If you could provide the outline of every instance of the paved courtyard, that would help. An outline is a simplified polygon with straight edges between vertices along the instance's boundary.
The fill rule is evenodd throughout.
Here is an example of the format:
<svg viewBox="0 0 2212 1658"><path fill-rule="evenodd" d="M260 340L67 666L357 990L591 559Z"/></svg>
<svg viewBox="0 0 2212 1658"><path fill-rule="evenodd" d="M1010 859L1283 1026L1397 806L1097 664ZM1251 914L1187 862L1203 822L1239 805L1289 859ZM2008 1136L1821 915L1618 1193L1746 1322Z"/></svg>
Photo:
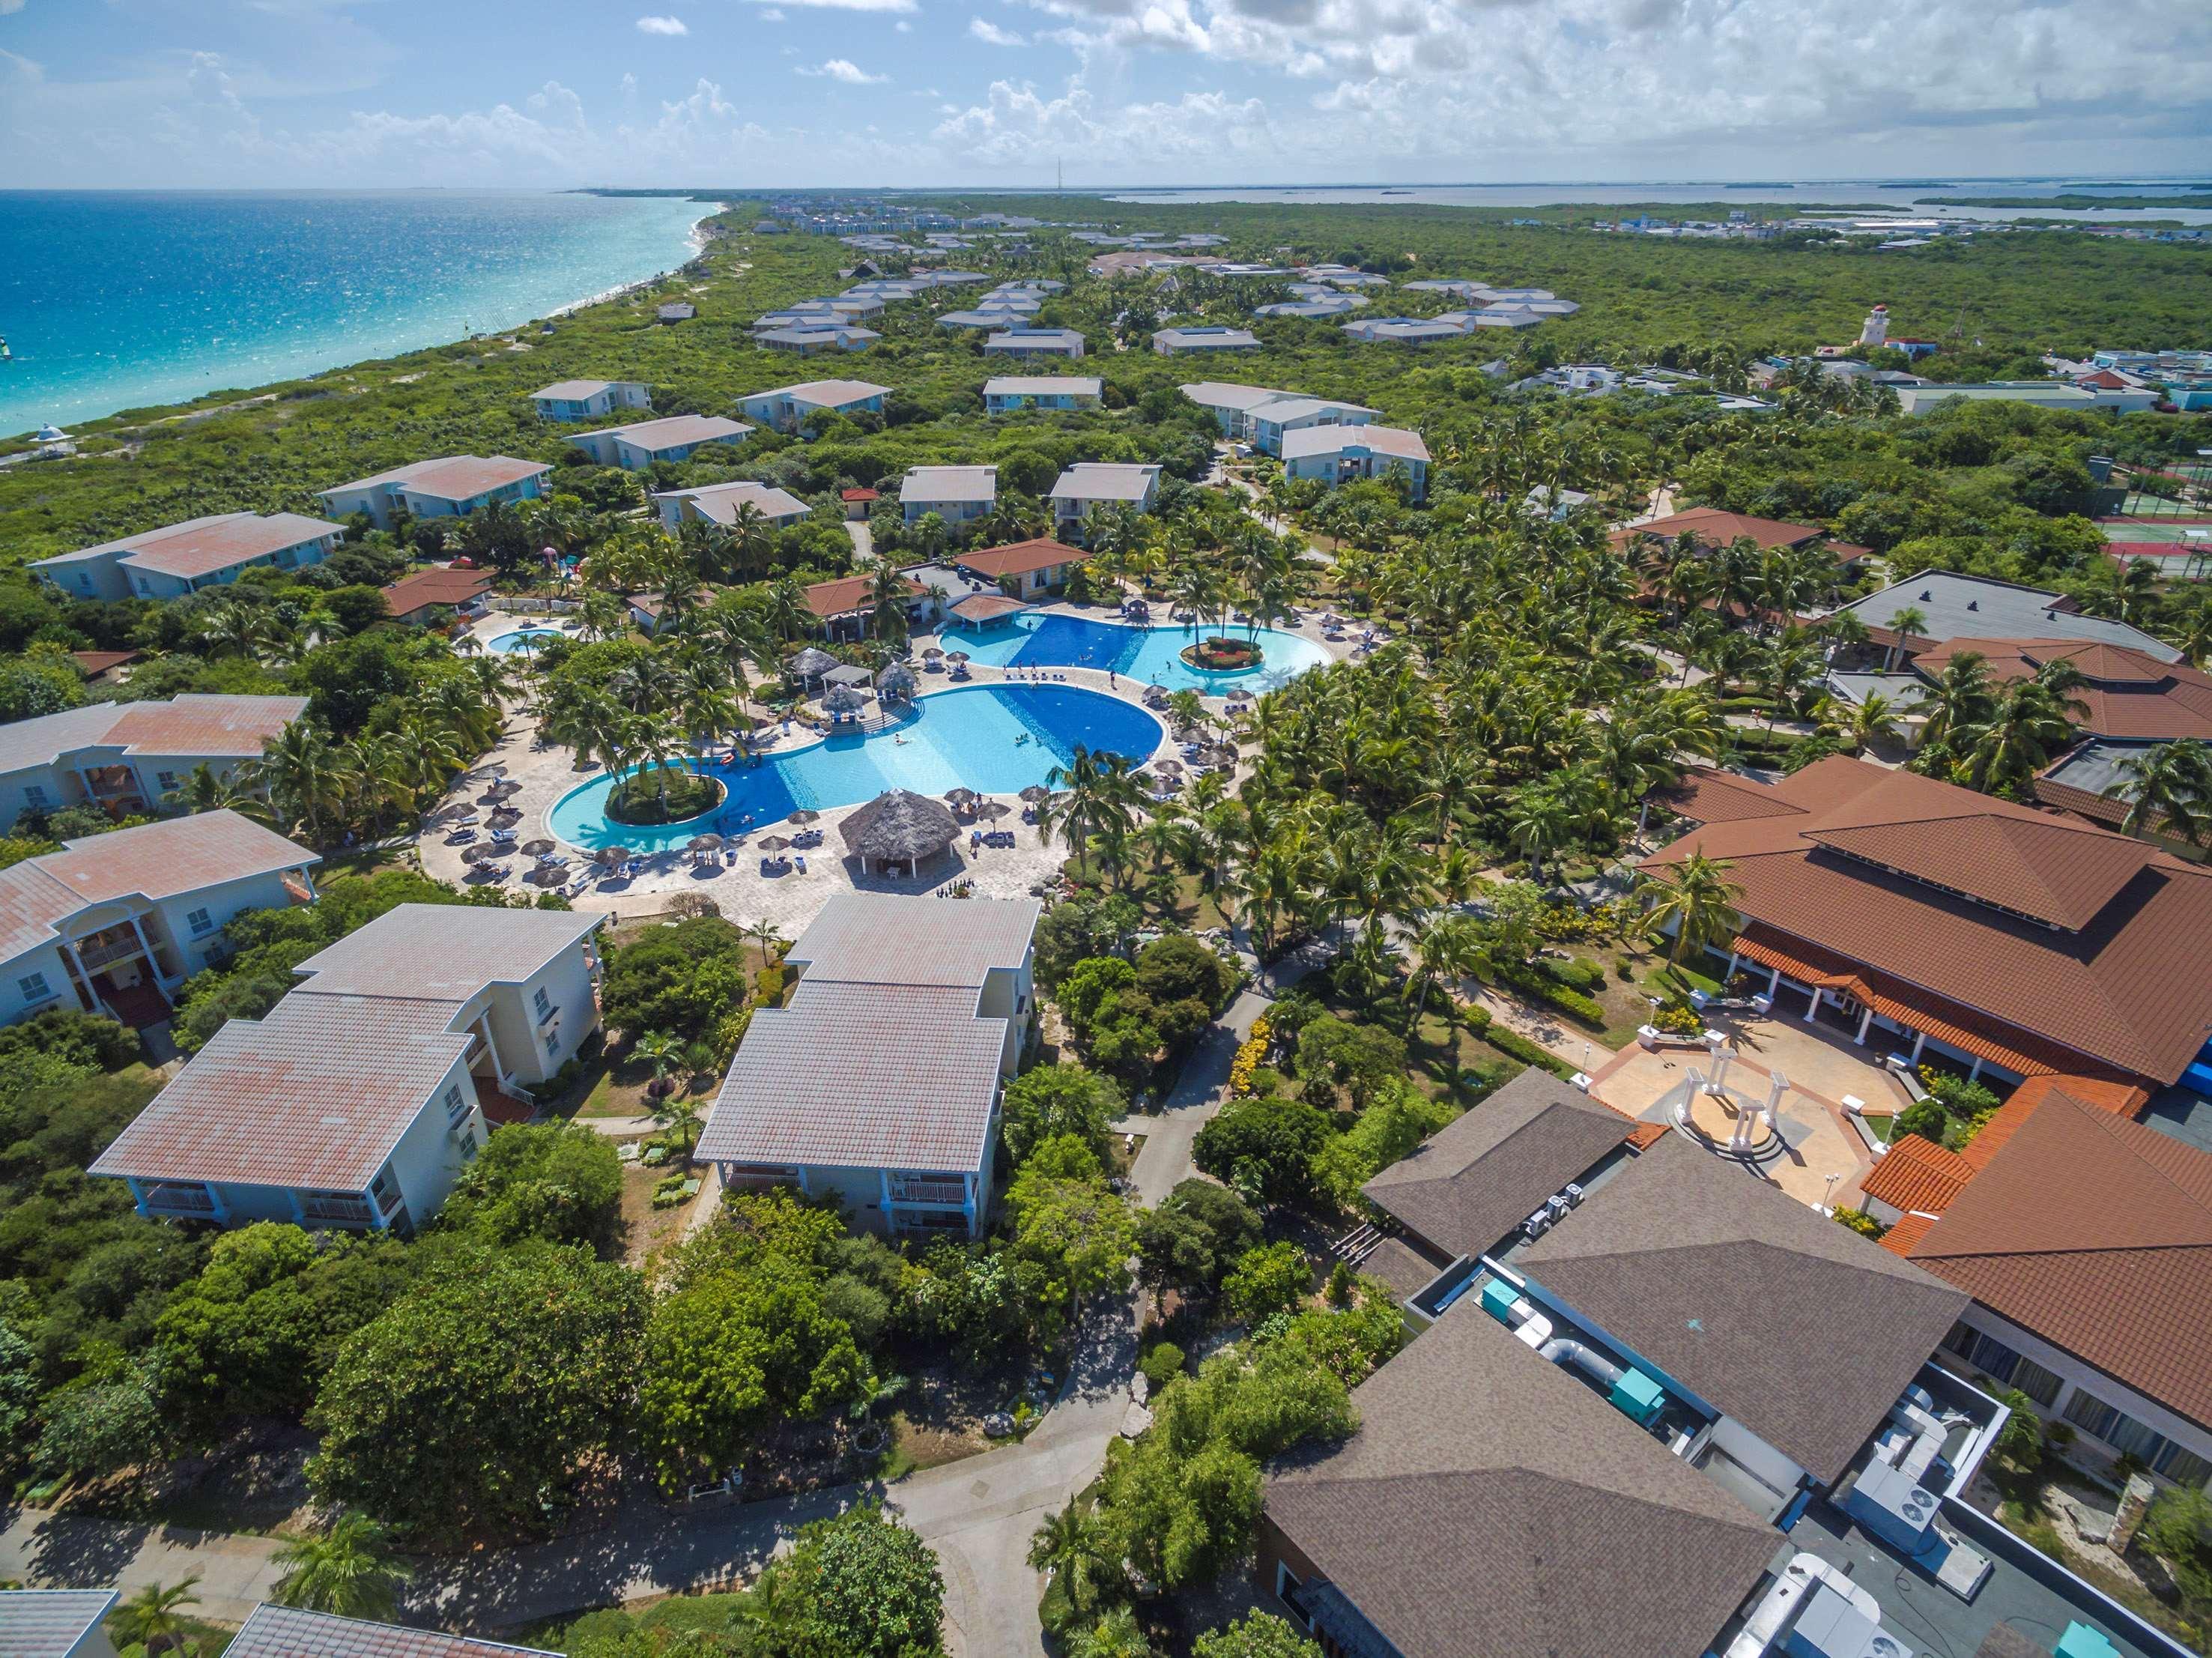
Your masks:
<svg viewBox="0 0 2212 1658"><path fill-rule="evenodd" d="M577 908L631 916L664 913L680 893L710 897L729 919L772 922L787 938L799 936L836 892L856 889L912 894L933 893L964 881L976 896L1019 899L1054 883L1069 850L1056 839L1048 846L1036 826L1022 821L1018 799L1000 795L1009 813L983 827L1012 833L1012 846L972 849L964 837L947 856L925 864L914 878L866 873L844 856L840 825L865 802L825 811L817 826L824 833L822 845L805 853L806 872L763 876L757 851L740 847L738 862L699 864L681 850L647 856L635 878L594 881L571 897ZM478 765L499 763L516 790L507 803L521 814L514 827L518 842L554 838L549 814L561 797L599 773L563 747L542 741L526 700L511 710L506 736ZM418 840L423 869L436 879L472 886L487 878L474 873L465 857L471 844L434 828ZM1052 671L1054 680L1140 706L1143 686L1101 671L1071 667ZM568 866L539 886L524 878L527 860L518 860L506 889L523 893L556 889L590 870L589 855L563 844ZM495 613L471 630L480 644L532 619ZM1028 675L972 663L969 685L1028 681ZM1316 621L1309 616L1291 628L1342 660L1351 645L1323 641ZM944 675L925 676L921 698L954 688ZM1099 610L1052 605L1038 611L1100 619ZM1170 736L1148 760L1175 758L1177 746ZM447 801L479 800L481 785L459 789ZM936 636L918 634L912 642L916 659ZM794 747L807 739L800 732L781 741ZM1216 714L1228 706L1223 698L1207 699Z"/></svg>

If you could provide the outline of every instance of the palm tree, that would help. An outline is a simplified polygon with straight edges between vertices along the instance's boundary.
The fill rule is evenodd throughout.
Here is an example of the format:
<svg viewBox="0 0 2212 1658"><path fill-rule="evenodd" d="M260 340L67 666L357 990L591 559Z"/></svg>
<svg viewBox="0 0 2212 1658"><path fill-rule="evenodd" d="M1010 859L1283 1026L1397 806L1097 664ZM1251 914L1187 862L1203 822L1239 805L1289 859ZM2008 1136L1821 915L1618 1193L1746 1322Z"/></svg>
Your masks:
<svg viewBox="0 0 2212 1658"><path fill-rule="evenodd" d="M1134 826L1137 790L1127 760L1115 754L1092 752L1078 743L1066 765L1053 767L1045 778L1046 786L1055 792L1038 805L1039 833L1048 842L1056 834L1079 861L1089 856L1094 840L1101 843L1102 861L1110 869L1118 867L1123 845Z"/></svg>
<svg viewBox="0 0 2212 1658"><path fill-rule="evenodd" d="M1103 1582L1115 1567L1104 1532L1094 1515L1080 1510L1079 1499L1072 1499L1063 1509L1043 1521L1032 1537L1026 1558L1032 1570L1050 1574L1059 1584L1072 1610L1085 1616L1097 1606Z"/></svg>
<svg viewBox="0 0 2212 1658"><path fill-rule="evenodd" d="M2069 717L2084 709L2081 700L2042 676L2014 683L2001 697L1987 719L1961 735L1969 743L1964 773L1968 785L1980 791L2011 795L2022 791L2029 779L2048 764L2051 753L2071 740L2075 730Z"/></svg>
<svg viewBox="0 0 2212 1658"><path fill-rule="evenodd" d="M343 756L319 726L303 720L288 726L281 734L266 741L260 758L246 762L239 770L254 783L266 788L287 821L302 826L310 844L319 844L324 815L342 807L348 786Z"/></svg>
<svg viewBox="0 0 2212 1658"><path fill-rule="evenodd" d="M1741 887L1726 878L1731 864L1693 852L1668 871L1654 873L1650 878L1659 894L1645 918L1648 930L1656 936L1673 924L1675 937L1668 957L1678 965L1692 948L1701 948L1739 931L1743 923L1736 906L1741 896Z"/></svg>
<svg viewBox="0 0 2212 1658"><path fill-rule="evenodd" d="M1880 692L1869 692L1863 700L1852 705L1844 718L1838 723L1863 754L1876 744L1895 738L1899 729L1893 699Z"/></svg>
<svg viewBox="0 0 2212 1658"><path fill-rule="evenodd" d="M1891 646L1885 657L1883 673L1893 671L1900 655L1908 648L1912 637L1923 633L1929 623L1924 613L1916 607L1905 606L1893 612L1886 626L1898 636L1898 642Z"/></svg>
<svg viewBox="0 0 2212 1658"><path fill-rule="evenodd" d="M706 1115L699 1098L681 1091L672 1091L652 1099L649 1115L664 1131L681 1137L682 1160L688 1163Z"/></svg>
<svg viewBox="0 0 2212 1658"><path fill-rule="evenodd" d="M1572 814L1563 795L1549 781L1522 787L1512 798L1507 832L1513 844L1522 850L1530 863L1530 878L1540 886L1543 856L1565 843L1572 825Z"/></svg>
<svg viewBox="0 0 2212 1658"><path fill-rule="evenodd" d="M1936 680L1907 710L1925 716L1922 753L1933 757L1947 754L1953 742L1988 719L1997 696L1984 658L1978 652L1964 651L1951 658Z"/></svg>
<svg viewBox="0 0 2212 1658"><path fill-rule="evenodd" d="M1474 918L1460 911L1441 911L1428 915L1409 942L1414 964L1412 985L1418 992L1407 1024L1409 1039L1417 1030L1431 991L1437 982L1461 979L1471 970L1475 948Z"/></svg>
<svg viewBox="0 0 2212 1658"><path fill-rule="evenodd" d="M240 778L237 770L218 775L209 763L202 762L189 774L181 787L165 796L162 804L196 813L221 809L233 811L258 822L268 823L272 814L265 795Z"/></svg>
<svg viewBox="0 0 2212 1658"><path fill-rule="evenodd" d="M203 1575L196 1571L170 1587L154 1582L144 1586L119 1605L112 1618L112 1633L121 1645L142 1644L149 1657L167 1648L182 1648L188 1628L182 1609L199 1603L196 1588Z"/></svg>
<svg viewBox="0 0 2212 1658"><path fill-rule="evenodd" d="M287 1570L275 1585L275 1600L285 1606L372 1621L388 1621L394 1613L398 1587L407 1574L388 1554L385 1527L364 1514L346 1513L321 1533L294 1539L278 1549L272 1558Z"/></svg>
<svg viewBox="0 0 2212 1658"><path fill-rule="evenodd" d="M879 560L870 572L871 624L878 638L894 647L903 643L908 637L909 626L906 577L891 560Z"/></svg>
<svg viewBox="0 0 2212 1658"><path fill-rule="evenodd" d="M2193 848L2202 849L2212 830L2212 752L2194 739L2166 742L2128 755L2118 763L2116 780L2103 791L2106 797L2127 801L2127 811L2120 826L2124 833L2139 836L2148 832L2179 838Z"/></svg>

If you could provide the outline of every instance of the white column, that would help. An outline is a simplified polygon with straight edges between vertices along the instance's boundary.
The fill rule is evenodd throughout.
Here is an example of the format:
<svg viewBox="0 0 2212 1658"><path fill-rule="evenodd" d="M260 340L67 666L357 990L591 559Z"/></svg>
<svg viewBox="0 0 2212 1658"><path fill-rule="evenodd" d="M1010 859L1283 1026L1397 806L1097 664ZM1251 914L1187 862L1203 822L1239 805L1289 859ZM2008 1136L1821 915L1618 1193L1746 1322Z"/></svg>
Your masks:
<svg viewBox="0 0 2212 1658"><path fill-rule="evenodd" d="M1920 1061L1923 1046L1927 1039L1925 1031L1916 1031L1909 1063L1917 1067Z"/></svg>
<svg viewBox="0 0 2212 1658"><path fill-rule="evenodd" d="M1808 986L1809 996L1808 1009L1802 1021L1809 1024L1814 1021L1824 993L1819 986Z"/></svg>
<svg viewBox="0 0 2212 1658"><path fill-rule="evenodd" d="M1970 1069L1968 1081L1971 1082L1978 1081L1984 1063L1982 1058L1976 1056Z"/></svg>
<svg viewBox="0 0 2212 1658"><path fill-rule="evenodd" d="M1771 970L1768 994L1771 998L1778 997L1782 976L1780 968L1777 966Z"/></svg>
<svg viewBox="0 0 2212 1658"><path fill-rule="evenodd" d="M1740 952L1732 950L1728 963L1722 982L1723 992L1737 970L1740 960Z"/></svg>
<svg viewBox="0 0 2212 1658"><path fill-rule="evenodd" d="M1790 1085L1785 1073L1777 1070L1771 1076L1770 1091L1760 1113L1769 1134L1778 1135L1778 1108Z"/></svg>
<svg viewBox="0 0 2212 1658"><path fill-rule="evenodd" d="M1854 1039L1856 1045L1863 1045L1866 1043L1874 1012L1870 1005L1864 1009L1857 1033Z"/></svg>

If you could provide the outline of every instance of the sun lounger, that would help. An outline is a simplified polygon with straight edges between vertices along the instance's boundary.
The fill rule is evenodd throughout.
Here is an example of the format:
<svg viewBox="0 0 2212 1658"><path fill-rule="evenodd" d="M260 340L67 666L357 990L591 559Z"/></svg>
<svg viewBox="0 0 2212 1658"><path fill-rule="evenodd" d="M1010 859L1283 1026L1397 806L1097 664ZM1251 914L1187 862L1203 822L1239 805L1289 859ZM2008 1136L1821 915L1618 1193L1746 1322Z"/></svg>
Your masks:
<svg viewBox="0 0 2212 1658"><path fill-rule="evenodd" d="M796 858L796 868L798 872L802 875L807 873L807 867L805 858L802 856Z"/></svg>

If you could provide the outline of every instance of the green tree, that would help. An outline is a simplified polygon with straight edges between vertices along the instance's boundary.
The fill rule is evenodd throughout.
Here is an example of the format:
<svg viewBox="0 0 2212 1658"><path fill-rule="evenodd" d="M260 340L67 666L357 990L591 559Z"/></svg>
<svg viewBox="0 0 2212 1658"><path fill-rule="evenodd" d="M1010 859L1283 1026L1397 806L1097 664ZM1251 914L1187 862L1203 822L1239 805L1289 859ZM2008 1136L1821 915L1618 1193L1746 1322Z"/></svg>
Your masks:
<svg viewBox="0 0 2212 1658"><path fill-rule="evenodd" d="M1134 1250L1134 1224L1127 1203L1109 1188L1095 1155L1073 1135L1040 1143L1007 1188L1006 1204L1012 1225L1012 1254L1038 1274L1033 1298L1040 1321L1048 1327L1055 1325L1063 1308L1089 1295L1126 1289L1129 1278L1127 1264Z"/></svg>
<svg viewBox="0 0 2212 1658"><path fill-rule="evenodd" d="M1137 1242L1141 1281L1157 1295L1170 1288L1188 1295L1215 1291L1231 1265L1261 1241L1261 1218L1237 1192L1215 1182L1192 1178L1180 1182L1158 1206L1138 1216Z"/></svg>
<svg viewBox="0 0 2212 1658"><path fill-rule="evenodd" d="M636 1274L572 1247L533 1243L507 1250L465 1246L451 1250L387 1310L343 1343L307 1421L322 1442L308 1466L309 1484L320 1501L356 1507L408 1533L437 1539L542 1531L578 1469L618 1438L634 1385L645 1300Z"/></svg>
<svg viewBox="0 0 2212 1658"><path fill-rule="evenodd" d="M1013 1162L1022 1163L1042 1142L1062 1136L1074 1136L1099 1160L1106 1156L1109 1126L1127 1112L1127 1100L1113 1080L1073 1065L1037 1066L1008 1083L1003 1099L1000 1138Z"/></svg>
<svg viewBox="0 0 2212 1658"><path fill-rule="evenodd" d="M1731 866L1725 861L1711 860L1700 853L1691 853L1678 864L1650 875L1656 898L1646 917L1646 927L1655 937L1673 928L1669 958L1679 964L1686 955L1735 934L1743 924L1736 905L1741 895L1741 887L1727 879Z"/></svg>
<svg viewBox="0 0 2212 1658"><path fill-rule="evenodd" d="M1254 1327L1276 1313L1292 1311L1311 1292L1312 1267L1303 1248L1294 1241L1286 1240L1250 1249L1239 1259L1222 1283L1222 1300L1232 1316Z"/></svg>
<svg viewBox="0 0 2212 1658"><path fill-rule="evenodd" d="M928 1658L942 1650L943 1580L933 1554L915 1533L870 1503L803 1528L793 1551L793 1565L804 1582L807 1608L802 1625L819 1652L843 1658Z"/></svg>
<svg viewBox="0 0 2212 1658"><path fill-rule="evenodd" d="M1197 1167L1253 1200L1271 1204L1297 1204L1310 1198L1314 1189L1312 1159L1329 1137L1328 1122L1322 1112L1304 1102L1263 1097L1231 1101L1200 1129L1193 1147Z"/></svg>
<svg viewBox="0 0 2212 1658"><path fill-rule="evenodd" d="M124 1600L110 1617L110 1629L120 1645L142 1645L149 1658L166 1649L183 1649L190 1628L184 1610L200 1602L196 1590L203 1574L195 1571L172 1586L150 1582Z"/></svg>
<svg viewBox="0 0 2212 1658"><path fill-rule="evenodd" d="M363 1514L343 1514L321 1532L289 1539L278 1548L271 1559L285 1570L275 1586L274 1599L285 1606L372 1621L389 1621L394 1613L398 1588L407 1574L391 1553L386 1528Z"/></svg>
<svg viewBox="0 0 2212 1658"><path fill-rule="evenodd" d="M608 1137L576 1124L554 1123L509 1126L495 1132L456 1185L439 1222L446 1228L475 1234L490 1243L506 1247L530 1239L587 1245L604 1252L612 1251L619 1238L622 1169L615 1148Z"/></svg>
<svg viewBox="0 0 2212 1658"><path fill-rule="evenodd" d="M1193 1645L1193 1658L1321 1658L1321 1649L1285 1619L1255 1609L1240 1620L1200 1635Z"/></svg>
<svg viewBox="0 0 2212 1658"><path fill-rule="evenodd" d="M1326 1015L1309 1021L1299 1033L1295 1070L1306 1086L1306 1098L1322 1104L1346 1103L1356 1109L1363 1107L1380 1091L1405 1080L1407 1054L1403 1040L1375 1025L1351 1023Z"/></svg>

